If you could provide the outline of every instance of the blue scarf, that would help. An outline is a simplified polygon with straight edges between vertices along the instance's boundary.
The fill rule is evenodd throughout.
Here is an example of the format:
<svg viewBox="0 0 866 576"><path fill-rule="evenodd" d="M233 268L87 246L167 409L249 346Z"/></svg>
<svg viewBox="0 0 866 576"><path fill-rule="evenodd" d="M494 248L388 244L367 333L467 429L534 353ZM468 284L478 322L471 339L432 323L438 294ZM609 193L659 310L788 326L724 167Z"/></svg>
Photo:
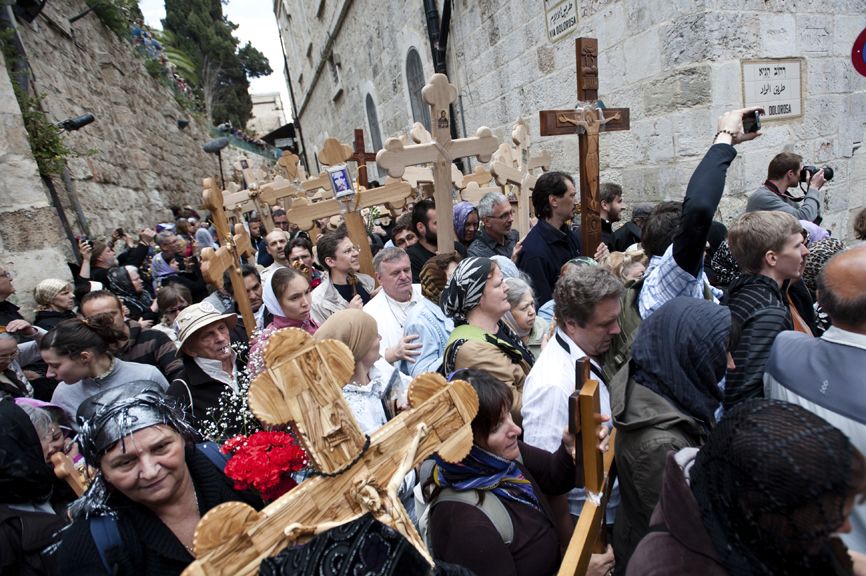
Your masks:
<svg viewBox="0 0 866 576"><path fill-rule="evenodd" d="M541 507L530 480L525 477L515 461L504 459L473 445L469 454L462 462L455 464L445 462L436 455L434 457L436 464L433 469L433 481L439 488L450 488L457 491L479 490L490 491L501 498L528 505L540 511Z"/></svg>

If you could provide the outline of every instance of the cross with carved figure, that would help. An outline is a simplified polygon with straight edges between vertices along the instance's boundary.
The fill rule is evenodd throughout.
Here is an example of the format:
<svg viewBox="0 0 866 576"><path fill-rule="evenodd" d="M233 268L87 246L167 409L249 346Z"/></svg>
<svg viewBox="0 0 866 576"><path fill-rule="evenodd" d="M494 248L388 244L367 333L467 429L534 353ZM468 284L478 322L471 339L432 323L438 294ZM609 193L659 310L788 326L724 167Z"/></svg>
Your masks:
<svg viewBox="0 0 866 576"><path fill-rule="evenodd" d="M359 186L367 189L369 186L367 171L367 163L376 161L376 152L366 152L365 148L364 133L362 129L354 129L354 149L353 154L349 158L357 163L357 181Z"/></svg>
<svg viewBox="0 0 866 576"><path fill-rule="evenodd" d="M453 219L453 204L451 170L452 161L457 158L476 156L480 162L487 162L500 143L488 127L480 127L475 136L455 140L451 139L450 127L452 121L449 105L456 100L458 92L456 87L449 83L447 76L436 73L422 90L422 98L430 106L433 129L433 142L405 146L398 138L390 138L377 154L377 164L393 177L400 177L407 166L433 162L434 194L439 221L450 223ZM453 226L443 224L438 231L438 253L453 252L455 236Z"/></svg>
<svg viewBox="0 0 866 576"><path fill-rule="evenodd" d="M630 129L630 110L626 108L604 109L598 101L598 49L597 38L577 38L576 43L576 68L578 109L540 111L540 134L544 136L578 134L579 148L580 192L582 247L584 255L593 257L601 239L600 204L598 200L599 174L599 132L625 131Z"/></svg>
<svg viewBox="0 0 866 576"><path fill-rule="evenodd" d="M515 146L513 150L507 144L502 144L494 156L491 171L495 175L497 183L502 186L509 184L515 185L517 192L517 229L522 237L529 233L530 221L531 194L538 176L532 172L538 169L548 171L551 163L550 155L545 151L535 156L531 156L529 150L530 144L529 129L525 121L521 118L516 121L512 131L512 141Z"/></svg>
<svg viewBox="0 0 866 576"><path fill-rule="evenodd" d="M354 373L354 360L348 346L336 340L316 341L303 330L289 328L278 331L269 338L263 355L266 368L251 384L248 401L252 411L267 427L291 425L319 474L311 477L258 512L242 502L229 502L212 509L199 521L194 537L195 561L183 572L184 576L251 576L258 573L261 561L326 529L349 522L367 513L402 534L432 565L432 559L398 498L397 490L406 472L436 452L444 461L459 462L469 454L472 444L471 422L478 410L478 398L470 384L460 379L447 384L441 375L425 374L413 380L408 393L409 407L368 437L361 430L340 390Z"/></svg>
<svg viewBox="0 0 866 576"><path fill-rule="evenodd" d="M205 258L206 249L202 251L202 273L206 280L217 286L222 286L222 275L225 270L229 269L234 298L242 317L247 335L251 336L256 324L244 283L240 268L243 253L252 253L252 247L249 238L242 224L236 224L235 234L231 234L228 221L225 214L222 192L214 178L207 178L203 180L202 206L210 211L217 231L220 247L212 256L209 252Z"/></svg>
<svg viewBox="0 0 866 576"><path fill-rule="evenodd" d="M582 484L589 495L584 504L559 570L558 576L576 576L585 574L592 553L604 553L606 546L605 510L614 483L615 471L613 467L616 431L611 429L609 450L602 454L598 448L598 437L593 433L599 425L600 401L600 382L591 378L591 364L588 358L576 362L576 376L579 387L569 398L569 432L576 436L576 447L582 451L583 469L578 468L576 481L578 485Z"/></svg>

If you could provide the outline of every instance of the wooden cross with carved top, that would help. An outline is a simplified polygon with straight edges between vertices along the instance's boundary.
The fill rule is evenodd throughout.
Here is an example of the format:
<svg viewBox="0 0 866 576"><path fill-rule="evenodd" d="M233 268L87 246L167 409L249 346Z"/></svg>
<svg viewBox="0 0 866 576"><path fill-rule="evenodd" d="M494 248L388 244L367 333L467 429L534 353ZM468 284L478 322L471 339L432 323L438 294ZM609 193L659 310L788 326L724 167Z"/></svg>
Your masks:
<svg viewBox="0 0 866 576"><path fill-rule="evenodd" d="M224 204L222 193L215 178L205 178L203 182L203 206L210 211L217 231L220 248L215 251L210 247L202 251L202 274L208 282L217 286L222 286L222 276L225 269L229 270L234 298L242 317L247 335L251 336L256 324L241 272L242 254L253 254L250 238L242 224L235 224L235 234L230 233L229 224L223 208Z"/></svg>
<svg viewBox="0 0 866 576"><path fill-rule="evenodd" d="M576 377L580 387L569 398L569 432L576 436L578 449L582 451L583 470L578 469L577 485L583 484L590 497L586 499L559 571L558 576L576 576L585 574L591 555L604 552L606 545L605 511L614 480L613 468L616 430L611 430L610 447L603 455L598 448L598 438L592 431L597 429L600 410L600 383L591 378L590 360L586 358L576 363Z"/></svg>
<svg viewBox="0 0 866 576"><path fill-rule="evenodd" d="M479 162L487 162L500 143L488 127L479 127L475 136L456 140L451 139L450 127L451 123L449 105L456 100L458 92L456 87L449 83L447 76L436 73L422 90L422 97L431 109L433 142L405 146L399 138L390 138L377 154L377 164L395 178L400 177L407 166L433 162L434 194L439 221L450 223L453 219L453 209L451 167L453 159L477 155ZM454 250L455 233L452 225L439 226L437 248L440 253L450 252Z"/></svg>
<svg viewBox="0 0 866 576"><path fill-rule="evenodd" d="M458 380L447 384L441 375L425 374L413 381L408 392L409 408L365 438L340 390L354 373L354 360L348 346L336 340L316 341L304 331L291 328L278 331L269 338L264 353L265 370L252 383L249 395L249 407L262 422L270 426L291 425L320 474L308 479L258 512L241 502L229 502L212 509L199 521L194 538L195 561L183 572L183 576L240 576L257 574L262 559L276 555L287 546L298 544L322 531L369 513L401 534L432 564L432 559L396 494L405 473L435 452L446 462L459 462L469 453L472 443L471 422L478 410L478 398L469 382Z"/></svg>
<svg viewBox="0 0 866 576"><path fill-rule="evenodd" d="M366 152L365 148L364 133L362 129L354 129L354 152L349 158L357 163L357 181L359 186L367 189L369 186L367 171L367 162L376 162L376 152Z"/></svg>
<svg viewBox="0 0 866 576"><path fill-rule="evenodd" d="M598 200L599 174L599 132L624 131L630 128L630 112L628 108L603 108L591 104L598 101L598 49L597 38L577 38L576 45L577 100L582 108L567 110L540 110L540 134L544 136L578 134L579 148L582 248L585 255L593 257L601 239L600 204Z"/></svg>
<svg viewBox="0 0 866 576"><path fill-rule="evenodd" d="M500 186L511 184L517 187L517 212L516 225L521 237L525 236L529 232L531 196L537 177L532 171L540 168L543 172L549 170L551 162L550 155L545 151L535 156L530 156L529 149L530 145L529 128L525 121L521 118L515 122L512 132L512 141L515 146L513 150L506 144L502 144L493 158L491 170Z"/></svg>

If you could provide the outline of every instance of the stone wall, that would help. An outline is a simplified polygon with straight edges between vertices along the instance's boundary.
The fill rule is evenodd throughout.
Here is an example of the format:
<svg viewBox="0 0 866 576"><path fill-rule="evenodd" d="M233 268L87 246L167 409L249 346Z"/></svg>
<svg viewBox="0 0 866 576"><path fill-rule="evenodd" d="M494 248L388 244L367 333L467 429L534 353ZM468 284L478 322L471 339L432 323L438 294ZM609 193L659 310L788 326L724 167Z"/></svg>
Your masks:
<svg viewBox="0 0 866 576"><path fill-rule="evenodd" d="M600 96L608 106L631 108L631 132L605 134L601 139L602 178L622 183L629 201L682 198L689 178L716 131L716 119L725 110L742 106L741 59L793 57L804 58L804 114L800 118L766 123L763 137L739 147L739 157L729 172L727 193L720 208L720 217L728 222L744 209L746 195L764 180L769 159L786 148L801 154L809 164L832 164L837 176L827 187L823 221L838 237L851 238L850 217L866 204L866 152L858 150L866 125L866 79L856 73L850 63L851 44L866 24L866 0L829 0L824 2L640 0L578 2L578 28L565 39L552 44L547 38L543 3L518 0L455 0L448 49L449 75L461 94L456 121L471 133L480 125L489 125L500 138L510 135L510 126L519 116L529 120L534 142L553 153L555 169L577 171L576 141L573 137L539 138L538 110L575 106L574 37L591 36L599 39ZM320 16L315 15L319 2L280 0L277 11L298 102L308 103L298 113L309 150L329 133L348 140L354 127L370 126L363 102L367 93L374 96L383 138L404 133L412 123L406 79L406 56L410 45L418 48L427 78L433 72L422 4L401 1L353 1L341 26L335 27L343 3L326 2ZM335 34L333 43L343 92L337 99L325 48L328 31ZM310 81L321 66L317 84Z"/></svg>
<svg viewBox="0 0 866 576"><path fill-rule="evenodd" d="M205 153L201 146L210 139L204 120L182 109L169 89L147 74L144 59L136 55L128 41L120 40L91 13L70 25L69 18L86 10L85 1L50 2L32 24L18 22L18 29L33 73L34 85L50 120L59 121L91 111L97 120L79 131L63 134L67 145L82 155L67 162L72 184L92 237L106 237L116 226L132 231L173 219L169 206L188 204L199 208L201 201L201 182L204 177L219 175L216 157ZM0 199L0 256L15 270L18 302L28 307L33 284L48 276L71 277L63 260L72 258L71 250L37 172L4 66L0 71ZM76 211L60 178L55 178L56 187L75 234L85 229L76 217ZM243 155L260 162L259 157L229 148L223 152L223 164L227 181L232 175L232 164ZM181 131L176 120L189 119L189 125Z"/></svg>

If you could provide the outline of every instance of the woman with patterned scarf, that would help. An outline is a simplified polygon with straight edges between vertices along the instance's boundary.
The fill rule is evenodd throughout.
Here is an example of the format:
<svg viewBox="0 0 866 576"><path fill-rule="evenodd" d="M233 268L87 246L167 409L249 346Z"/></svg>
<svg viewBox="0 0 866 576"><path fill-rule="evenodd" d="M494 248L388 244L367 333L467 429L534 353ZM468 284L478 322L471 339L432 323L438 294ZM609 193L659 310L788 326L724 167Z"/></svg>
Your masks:
<svg viewBox="0 0 866 576"><path fill-rule="evenodd" d="M128 318L141 322L150 322L143 327L147 328L160 319L152 296L145 288L137 269L132 266L122 266L109 269L107 274L109 290L119 297L128 311Z"/></svg>
<svg viewBox="0 0 866 576"><path fill-rule="evenodd" d="M517 346L520 340L501 320L511 310L501 269L493 260L483 257L472 257L461 260L442 293L440 303L446 316L453 318L456 326L447 343L444 355L442 369L445 374L464 368L475 368L485 370L512 389L513 399L511 410L514 421L520 425L521 419L520 412L523 384L534 360L528 351Z"/></svg>
<svg viewBox="0 0 866 576"><path fill-rule="evenodd" d="M512 390L485 371L468 369L456 372L453 377L469 381L479 397L479 409L472 422L473 446L468 456L461 463L451 464L436 457L430 478L422 482L429 510L428 537L434 559L463 566L480 576L490 575L539 576L557 573L562 557L562 548L552 513L545 494L564 494L574 487L576 465L574 453L574 437L564 433L562 444L555 454L523 444L518 439L522 431L511 419ZM607 429L602 425L598 432L601 449L606 443ZM503 539L511 531L510 542Z"/></svg>

